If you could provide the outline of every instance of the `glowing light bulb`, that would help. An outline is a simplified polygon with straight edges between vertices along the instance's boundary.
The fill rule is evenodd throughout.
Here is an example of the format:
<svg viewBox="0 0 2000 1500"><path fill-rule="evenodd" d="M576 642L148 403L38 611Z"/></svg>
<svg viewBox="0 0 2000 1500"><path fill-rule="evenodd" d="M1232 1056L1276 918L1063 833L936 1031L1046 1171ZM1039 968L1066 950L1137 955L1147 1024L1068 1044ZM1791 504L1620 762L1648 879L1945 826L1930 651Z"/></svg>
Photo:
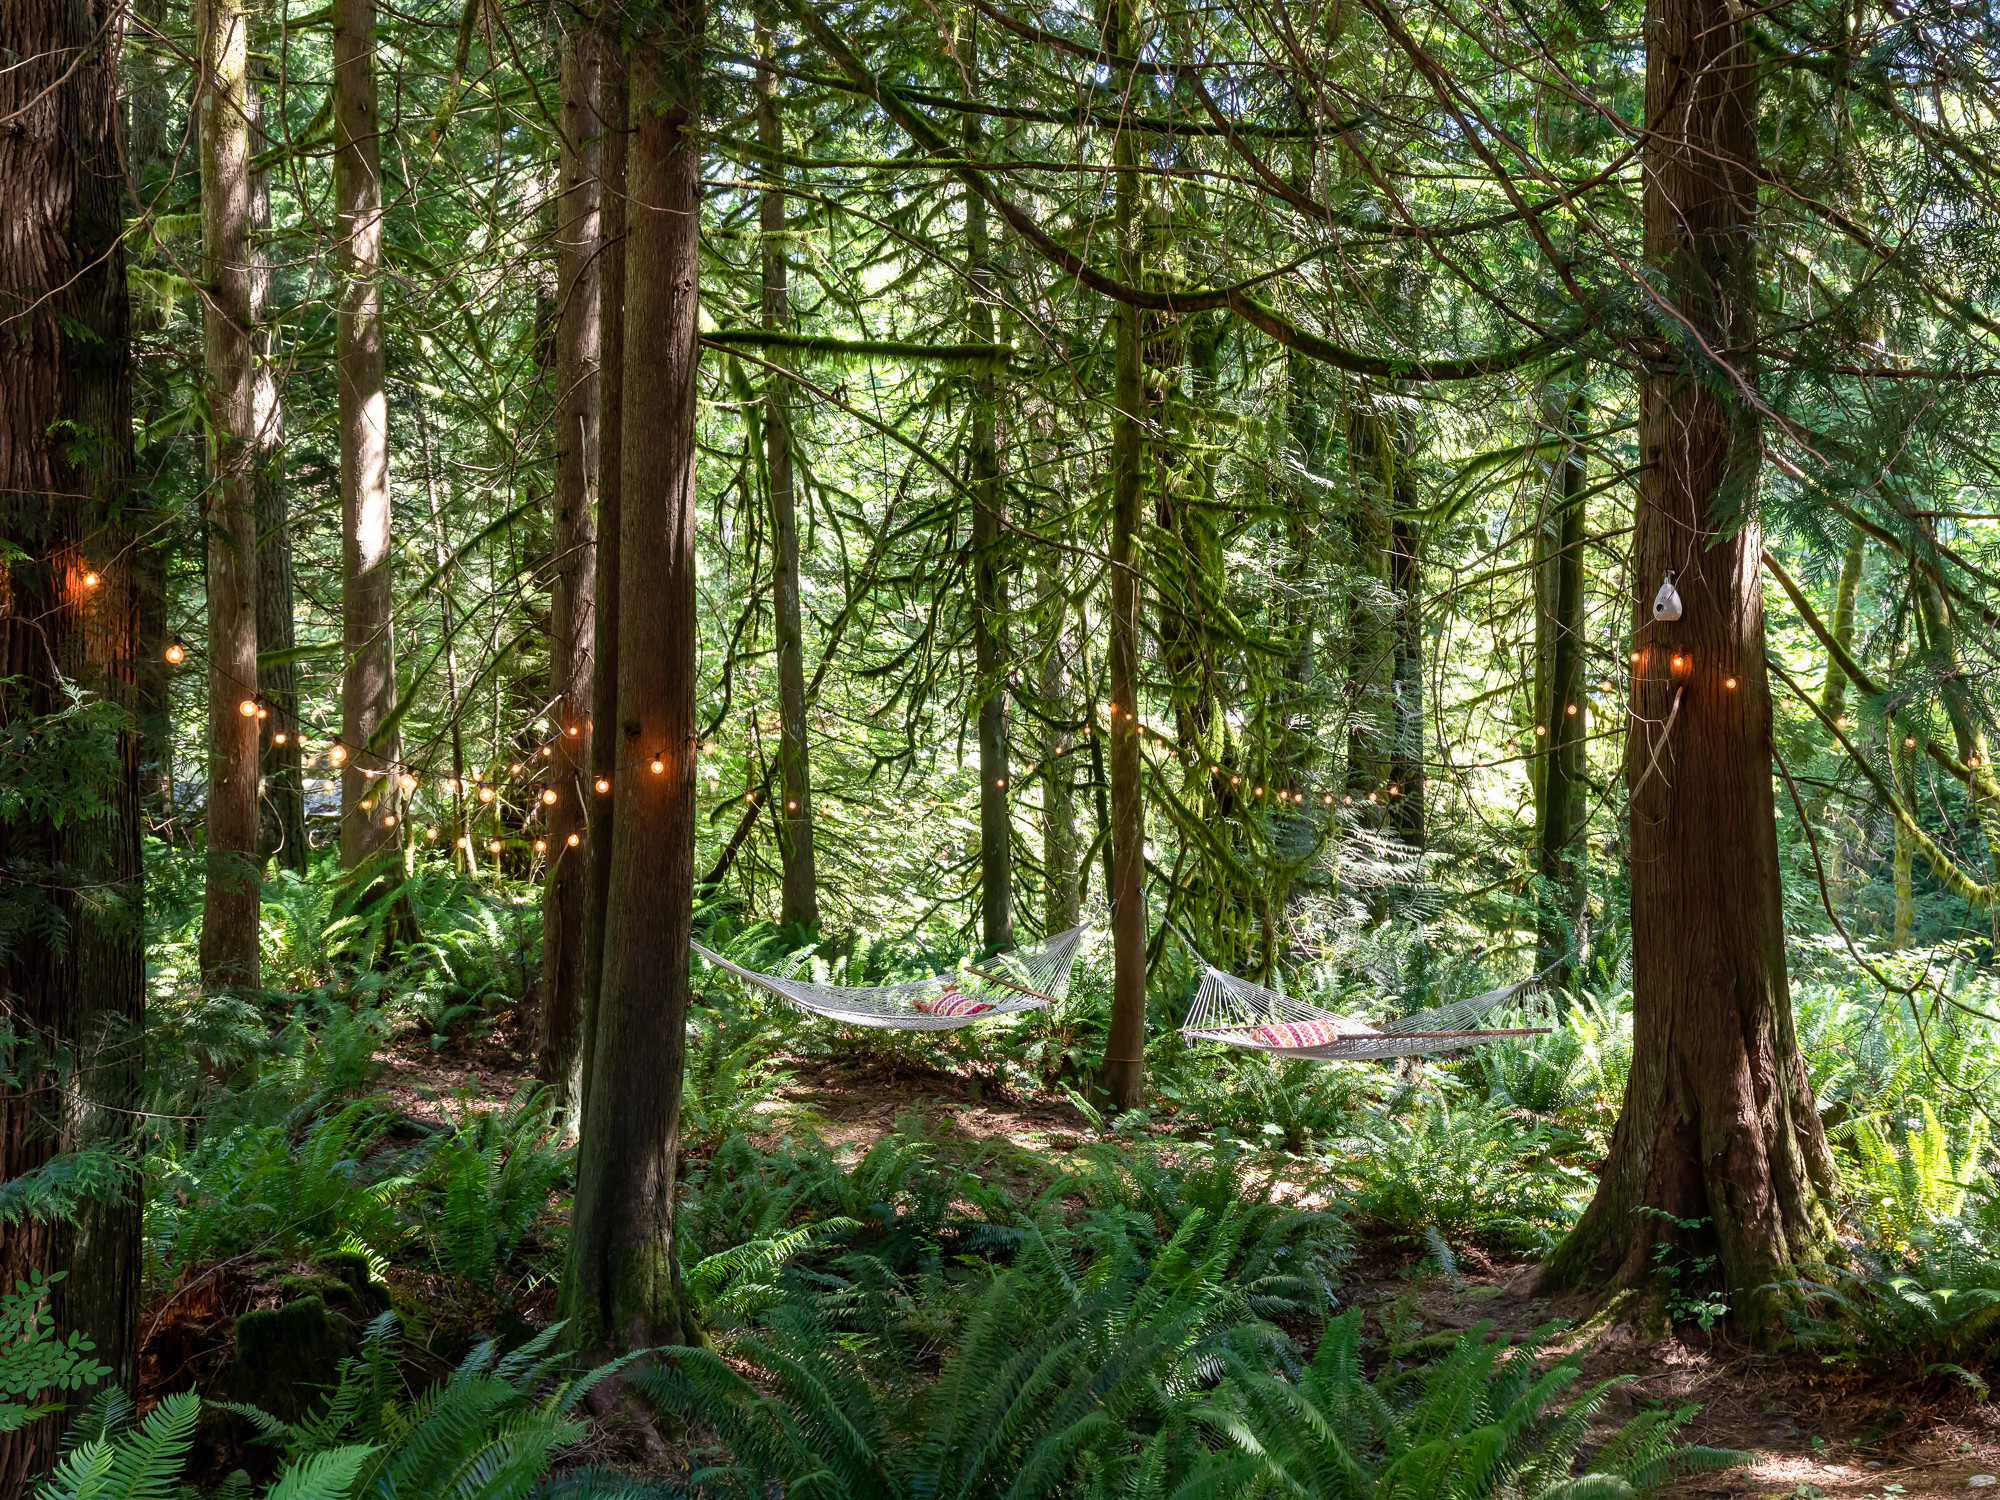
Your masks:
<svg viewBox="0 0 2000 1500"><path fill-rule="evenodd" d="M788 800L786 806L788 811L797 811L797 803L793 800Z"/></svg>
<svg viewBox="0 0 2000 1500"><path fill-rule="evenodd" d="M1344 804L1348 805L1352 804L1353 799L1351 794L1344 795Z"/></svg>
<svg viewBox="0 0 2000 1500"><path fill-rule="evenodd" d="M461 835L456 841L458 848L470 850L470 837Z"/></svg>
<svg viewBox="0 0 2000 1500"><path fill-rule="evenodd" d="M1215 765L1210 765L1208 769L1211 775L1218 774L1219 770L1219 767Z"/></svg>
<svg viewBox="0 0 2000 1500"><path fill-rule="evenodd" d="M246 718L255 718L258 713L258 706L254 699L246 698L239 703L239 713Z"/></svg>
<svg viewBox="0 0 2000 1500"><path fill-rule="evenodd" d="M1396 785L1391 785L1387 791L1391 797L1399 796L1400 787Z"/></svg>
<svg viewBox="0 0 2000 1500"><path fill-rule="evenodd" d="M372 799L363 799L359 805L362 810L367 811L372 810L374 803Z"/></svg>
<svg viewBox="0 0 2000 1500"><path fill-rule="evenodd" d="M743 800L747 803L755 803L755 793L746 793Z"/></svg>
<svg viewBox="0 0 2000 1500"><path fill-rule="evenodd" d="M1328 806L1332 805L1333 801L1331 794L1325 794L1323 797L1323 803Z"/></svg>
<svg viewBox="0 0 2000 1500"><path fill-rule="evenodd" d="M186 649L180 638L175 638L165 648L163 655L166 662L172 665L179 665L185 660Z"/></svg>
<svg viewBox="0 0 2000 1500"><path fill-rule="evenodd" d="M85 588L95 588L99 582L99 575L93 571L87 572L83 575L82 583Z"/></svg>
<svg viewBox="0 0 2000 1500"><path fill-rule="evenodd" d="M490 852L497 855L502 849L502 843L497 838L489 841L488 847Z"/></svg>
<svg viewBox="0 0 2000 1500"><path fill-rule="evenodd" d="M1371 803L1377 801L1377 794L1372 791L1368 795L1368 799Z"/></svg>
<svg viewBox="0 0 2000 1500"><path fill-rule="evenodd" d="M1642 652L1638 651L1632 651L1631 658L1632 662L1637 663L1642 659Z"/></svg>
<svg viewBox="0 0 2000 1500"><path fill-rule="evenodd" d="M1835 722L1836 728L1845 729L1849 727L1849 720L1844 715L1837 718Z"/></svg>
<svg viewBox="0 0 2000 1500"><path fill-rule="evenodd" d="M1004 788L1006 786L1006 782L1005 778L998 778L995 782L996 788Z"/></svg>
<svg viewBox="0 0 2000 1500"><path fill-rule="evenodd" d="M1261 797L1264 791L1263 786L1259 785L1255 787L1255 795Z"/></svg>
<svg viewBox="0 0 2000 1500"><path fill-rule="evenodd" d="M1683 664L1683 658L1677 654L1672 660L1672 666L1677 670L1681 668Z"/></svg>
<svg viewBox="0 0 2000 1500"><path fill-rule="evenodd" d="M1535 728L1535 735L1539 737L1546 735L1546 727L1538 724Z"/></svg>
<svg viewBox="0 0 2000 1500"><path fill-rule="evenodd" d="M399 784L404 791L413 791L418 783L415 776L406 772L399 776Z"/></svg>
<svg viewBox="0 0 2000 1500"><path fill-rule="evenodd" d="M1913 737L1905 737L1903 743L1905 748L1914 748L1916 742Z"/></svg>
<svg viewBox="0 0 2000 1500"><path fill-rule="evenodd" d="M1734 690L1737 686L1737 679L1730 677L1724 680L1726 689Z"/></svg>
<svg viewBox="0 0 2000 1500"><path fill-rule="evenodd" d="M595 778L594 786L596 791L600 794L605 794L609 792L611 785L609 778L601 777Z"/></svg>
<svg viewBox="0 0 2000 1500"><path fill-rule="evenodd" d="M436 840L439 830L434 826L427 826L425 830L425 837L429 840Z"/></svg>
<svg viewBox="0 0 2000 1500"><path fill-rule="evenodd" d="M574 848L580 845L581 839L579 834L572 832L567 837L566 843L569 847Z"/></svg>
<svg viewBox="0 0 2000 1500"><path fill-rule="evenodd" d="M494 799L495 793L492 787L482 785L478 791L479 800L483 803L491 803Z"/></svg>
<svg viewBox="0 0 2000 1500"><path fill-rule="evenodd" d="M661 757L656 755L650 763L650 768L655 774L660 774L664 773L666 766L664 761Z"/></svg>
<svg viewBox="0 0 2000 1500"><path fill-rule="evenodd" d="M383 826L386 828L393 828L396 824L397 820L395 814L386 814L383 820Z"/></svg>
<svg viewBox="0 0 2000 1500"><path fill-rule="evenodd" d="M534 843L534 849L537 854L546 852L546 840L537 838Z"/></svg>
<svg viewBox="0 0 2000 1500"><path fill-rule="evenodd" d="M260 704L256 709L256 718L261 721L268 717L268 709Z"/></svg>
<svg viewBox="0 0 2000 1500"><path fill-rule="evenodd" d="M273 735L274 743L281 745L287 743L287 735L282 731L278 731Z"/></svg>
<svg viewBox="0 0 2000 1500"><path fill-rule="evenodd" d="M541 799L545 805L554 805L558 800L558 794L552 787L543 791Z"/></svg>
<svg viewBox="0 0 2000 1500"><path fill-rule="evenodd" d="M1578 707L1574 704L1569 704L1566 709L1567 714L1573 716L1578 713Z"/></svg>
<svg viewBox="0 0 2000 1500"><path fill-rule="evenodd" d="M522 763L512 763L509 767L509 773L513 775L519 775L523 769Z"/></svg>
<svg viewBox="0 0 2000 1500"><path fill-rule="evenodd" d="M1232 775L1230 779L1231 781L1231 785L1240 785L1241 779L1240 775Z"/></svg>
<svg viewBox="0 0 2000 1500"><path fill-rule="evenodd" d="M571 737L577 737L580 733L580 727L576 725L570 725L567 730L567 734Z"/></svg>
<svg viewBox="0 0 2000 1500"><path fill-rule="evenodd" d="M541 752L544 757L552 757L553 751L552 746L543 746Z"/></svg>
<svg viewBox="0 0 2000 1500"><path fill-rule="evenodd" d="M343 763L347 755L346 747L337 742L329 750L329 758L333 764L338 765Z"/></svg>

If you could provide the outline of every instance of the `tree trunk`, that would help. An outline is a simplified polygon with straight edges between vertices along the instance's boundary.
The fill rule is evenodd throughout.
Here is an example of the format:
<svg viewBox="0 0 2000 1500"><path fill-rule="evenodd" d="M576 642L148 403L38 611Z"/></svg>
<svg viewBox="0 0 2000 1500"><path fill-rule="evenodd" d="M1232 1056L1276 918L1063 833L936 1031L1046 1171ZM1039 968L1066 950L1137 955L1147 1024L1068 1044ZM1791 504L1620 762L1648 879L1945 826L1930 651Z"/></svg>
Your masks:
<svg viewBox="0 0 2000 1500"><path fill-rule="evenodd" d="M206 877L198 960L204 985L227 988L257 986L260 899L258 775L262 703L257 694L256 357L253 342L248 14L238 0L201 0L196 13L204 275L203 318L209 490L204 507L208 632Z"/></svg>
<svg viewBox="0 0 2000 1500"><path fill-rule="evenodd" d="M383 239L377 80L374 65L375 0L334 0L333 93L335 217L341 288L336 340L343 534L342 605L345 671L342 690L341 866L350 869L366 861L394 839L396 735L388 725L396 707L390 498L382 293Z"/></svg>
<svg viewBox="0 0 2000 1500"><path fill-rule="evenodd" d="M1115 313L1116 343L1112 469L1112 529L1110 553L1109 692L1110 722L1107 728L1111 791L1111 888L1114 971L1112 1008L1103 1069L1103 1092L1114 1109L1136 1108L1142 1101L1147 939L1143 873L1143 796L1137 694L1139 682L1139 537L1143 483L1142 381L1139 310L1121 302ZM1114 148L1117 175L1115 207L1120 279L1135 285L1141 272L1138 253L1137 150L1133 132L1119 131ZM1137 29L1134 0L1111 0L1110 51L1122 56Z"/></svg>
<svg viewBox="0 0 2000 1500"><path fill-rule="evenodd" d="M1835 1249L1826 1202L1837 1182L1795 1036L1788 992L1771 771L1771 715L1759 570L1762 532L1754 513L1759 441L1754 415L1734 382L1750 383L1756 211L1755 61L1731 0L1648 0L1646 118L1659 123L1644 142L1644 250L1679 319L1731 364L1732 376L1691 370L1677 336L1655 348L1640 393L1641 482L1635 534L1635 654L1626 768L1630 797L1635 1050L1623 1107L1594 1201L1543 1272L1545 1287L1585 1281L1636 1287L1655 1275L1656 1256L1715 1256L1719 1281L1754 1336L1774 1332L1775 1283ZM1666 570L1677 569L1683 619L1656 626L1649 606Z"/></svg>
<svg viewBox="0 0 2000 1500"><path fill-rule="evenodd" d="M699 109L703 15L699 0L682 0L661 9L628 53L634 130L627 183L624 491L635 503L622 509L617 736L620 749L602 977L580 1151L570 1261L563 1292L575 1339L588 1351L631 1350L695 1337L678 1284L673 1234L694 877L696 736L696 425L700 190Z"/></svg>
<svg viewBox="0 0 2000 1500"><path fill-rule="evenodd" d="M559 308L556 357L558 388L549 697L554 728L546 784L549 869L543 895L544 941L537 1077L554 1089L555 1103L566 1115L577 1093L586 945L587 851L583 849L593 734L591 710L596 539L591 496L601 469L600 362L601 358L600 181L603 126L600 116L601 32L588 24L565 35L562 62L562 139L557 219Z"/></svg>
<svg viewBox="0 0 2000 1500"><path fill-rule="evenodd" d="M1045 929L1049 934L1066 931L1078 923L1080 902L1077 862L1073 751L1075 738L1065 729L1055 728L1048 733L1043 754L1043 844ZM1066 652L1067 596L1062 592L1059 564L1052 559L1045 565L1043 587L1046 630L1038 687L1043 713L1059 724L1073 720Z"/></svg>
<svg viewBox="0 0 2000 1500"><path fill-rule="evenodd" d="M256 628L260 661L256 681L270 711L260 761L261 857L297 871L306 869L308 855L296 663L286 658L265 664L264 658L288 654L295 645L294 553L283 467L283 413L276 378L277 334L265 320L271 280L270 254L263 238L272 227L268 172L253 163L272 144L263 127L263 97L254 63L248 93L251 152L251 308L253 356L253 470L257 539Z"/></svg>
<svg viewBox="0 0 2000 1500"><path fill-rule="evenodd" d="M1391 681L1394 709L1388 789L1390 825L1404 842L1418 848L1425 844L1424 685L1425 672L1421 559L1422 541L1419 525L1409 514L1414 505L1413 478L1407 464L1399 464L1394 516L1391 521L1390 584L1394 613Z"/></svg>
<svg viewBox="0 0 2000 1500"><path fill-rule="evenodd" d="M1538 710L1549 733L1539 744L1543 757L1538 817L1538 867L1545 889L1538 911L1538 971L1563 961L1571 949L1582 897L1580 879L1583 863L1577 852L1585 800L1584 570L1586 462L1575 440L1582 413L1580 396L1567 405L1566 424L1569 441L1558 466L1554 512L1540 534L1553 542L1544 559L1543 616L1549 641L1547 689ZM1559 979L1566 987L1571 979L1567 964Z"/></svg>
<svg viewBox="0 0 2000 1500"><path fill-rule="evenodd" d="M779 776L784 814L775 819L782 865L781 926L816 931L819 922L799 571L799 550L788 380L781 373L767 373L764 419L765 456L773 524L775 641L780 713ZM783 330L788 325L787 197L780 185L760 193L762 323L766 329ZM759 69L756 82L758 141L770 153L759 167L767 182L783 183L783 139L779 79L771 65ZM760 10L755 21L759 57L776 64L776 39ZM772 349L771 362L784 365L783 351Z"/></svg>
<svg viewBox="0 0 2000 1500"><path fill-rule="evenodd" d="M997 439L997 383L993 364L983 361L974 370L968 456L973 504L971 548L980 794L980 876L983 943L989 951L1012 947L1012 828L1008 756L1006 616L1009 605L1002 528L1004 505ZM972 343L989 346L995 340L994 295L987 204L977 193L967 193L966 218L969 284L967 294L968 332ZM978 159L984 152L980 117L969 112L963 119L968 158ZM970 80L977 81L976 22L964 37L962 63Z"/></svg>
<svg viewBox="0 0 2000 1500"><path fill-rule="evenodd" d="M31 800L0 815L0 867L10 871L0 910L11 939L0 951L0 991L12 1040L0 1049L0 1181L35 1170L56 1153L102 1147L133 1158L142 1086L143 953L139 739L130 716L136 708L139 613L127 496L132 466L129 314L121 233L125 182L116 147L115 47L121 12L105 0L13 0L5 26L9 65L0 71L0 199L8 216L0 254L0 586L0 744L17 746L38 719L65 714L51 734L104 736L109 764L88 753L64 763L105 767L87 789L98 804L65 818ZM10 1290L32 1270L64 1273L50 1297L56 1339L81 1333L125 1390L135 1388L141 1253L139 1196L132 1180L108 1202L87 1199L68 1222L30 1220L0 1230L0 1286ZM62 1419L50 1417L0 1437L0 1494L17 1495L54 1457ZM89 704L112 704L118 717L85 726L67 714L72 683ZM25 766L0 764L0 781L20 787Z"/></svg>
<svg viewBox="0 0 2000 1500"><path fill-rule="evenodd" d="M616 799L596 786L613 787L621 741L616 726L621 542L626 233L627 75L621 45L607 32L600 49L600 112L605 133L601 152L600 235L604 248L600 269L599 449L592 703L591 783L588 822L585 946L582 1002L579 1118L589 1095L597 1006L603 968L606 903L609 888Z"/></svg>
<svg viewBox="0 0 2000 1500"><path fill-rule="evenodd" d="M1393 492L1399 461L1394 432L1363 390L1349 409L1347 429L1354 484L1348 531L1353 580L1348 605L1347 675L1348 747L1345 786L1359 807L1364 798L1375 803L1369 818L1378 824L1384 820L1397 715L1394 697L1394 670L1397 650L1393 597L1390 591Z"/></svg>

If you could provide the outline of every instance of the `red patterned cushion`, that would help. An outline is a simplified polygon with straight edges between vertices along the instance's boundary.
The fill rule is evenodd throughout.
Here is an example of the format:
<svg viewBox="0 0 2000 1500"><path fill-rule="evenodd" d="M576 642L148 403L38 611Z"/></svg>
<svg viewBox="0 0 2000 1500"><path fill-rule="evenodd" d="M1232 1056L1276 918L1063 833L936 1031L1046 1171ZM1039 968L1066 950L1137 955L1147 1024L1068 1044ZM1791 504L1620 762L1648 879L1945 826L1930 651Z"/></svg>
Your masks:
<svg viewBox="0 0 2000 1500"><path fill-rule="evenodd" d="M1268 1047L1283 1049L1292 1049L1322 1045L1341 1039L1342 1033L1329 1023L1317 1021L1299 1021L1286 1023L1275 1023L1253 1028L1249 1034L1252 1041Z"/></svg>
<svg viewBox="0 0 2000 1500"><path fill-rule="evenodd" d="M956 983L948 983L938 995L928 1000L917 1000L915 1008L920 1012L940 1016L970 1016L982 1014L994 1009L994 1005L964 994Z"/></svg>

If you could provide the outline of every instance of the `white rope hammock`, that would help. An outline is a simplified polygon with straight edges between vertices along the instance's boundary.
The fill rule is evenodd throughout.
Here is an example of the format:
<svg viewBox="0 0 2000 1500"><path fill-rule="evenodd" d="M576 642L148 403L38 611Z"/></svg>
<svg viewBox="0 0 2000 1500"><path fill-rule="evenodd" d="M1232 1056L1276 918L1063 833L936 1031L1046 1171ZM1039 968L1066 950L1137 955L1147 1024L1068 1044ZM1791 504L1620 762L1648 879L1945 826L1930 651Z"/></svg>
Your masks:
<svg viewBox="0 0 2000 1500"><path fill-rule="evenodd" d="M1464 1029L1467 1023L1539 985L1539 977L1376 1025L1318 1007L1203 964L1204 977L1181 1031L1190 1041L1209 1041L1296 1057L1363 1060L1416 1055L1472 1045L1502 1037L1541 1034L1548 1028Z"/></svg>
<svg viewBox="0 0 2000 1500"><path fill-rule="evenodd" d="M736 965L696 942L693 950L711 964L812 1014L845 1024L886 1029L930 1032L958 1029L979 1020L1045 1007L1063 998L1086 927L1078 926L1035 943L971 964L951 974L881 986L837 986L759 973Z"/></svg>

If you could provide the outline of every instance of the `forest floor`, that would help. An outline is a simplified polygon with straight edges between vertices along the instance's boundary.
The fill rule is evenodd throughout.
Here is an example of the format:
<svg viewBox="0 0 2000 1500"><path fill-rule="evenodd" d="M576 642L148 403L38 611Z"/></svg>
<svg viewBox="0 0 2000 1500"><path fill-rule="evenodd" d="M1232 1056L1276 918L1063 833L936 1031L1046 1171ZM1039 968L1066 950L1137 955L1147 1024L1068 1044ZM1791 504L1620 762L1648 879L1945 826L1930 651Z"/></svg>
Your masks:
<svg viewBox="0 0 2000 1500"><path fill-rule="evenodd" d="M1555 1321L1568 1327L1542 1346L1547 1359L1578 1353L1588 1384L1614 1376L1631 1377L1611 1394L1604 1415L1613 1423L1654 1404L1698 1406L1684 1440L1756 1453L1753 1467L1694 1477L1662 1492L1695 1500L1788 1496L1803 1500L1902 1500L1973 1492L1972 1476L2000 1474L2000 1404L1977 1402L1957 1383L1889 1384L1830 1367L1812 1355L1758 1351L1728 1341L1647 1337L1631 1326L1585 1324L1592 1310L1578 1299L1546 1300L1531 1295L1535 1266L1467 1255L1456 1284L1389 1246L1364 1246L1345 1295L1349 1305L1382 1306L1409 1299L1428 1328L1444 1330L1489 1323L1500 1336L1522 1337ZM962 1139L969 1155L986 1148L986 1178L1028 1191L1033 1171L1021 1154L1071 1151L1089 1139L1090 1126L1066 1099L1020 1095L966 1075L883 1061L785 1059L791 1079L767 1108L771 1138L802 1128L856 1157L914 1112L943 1140ZM498 1104L531 1079L530 1059L503 1034L460 1048L385 1051L387 1094L415 1118L442 1123L438 1101L466 1090Z"/></svg>

